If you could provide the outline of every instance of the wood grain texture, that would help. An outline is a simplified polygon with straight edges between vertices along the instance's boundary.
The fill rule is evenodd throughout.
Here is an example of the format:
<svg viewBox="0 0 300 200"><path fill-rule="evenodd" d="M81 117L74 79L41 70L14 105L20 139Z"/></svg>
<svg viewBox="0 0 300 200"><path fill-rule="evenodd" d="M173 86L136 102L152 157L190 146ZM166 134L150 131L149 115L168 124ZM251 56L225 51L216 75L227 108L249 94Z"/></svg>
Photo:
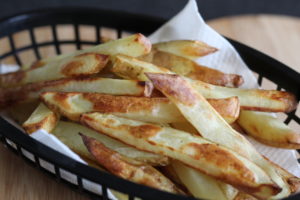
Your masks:
<svg viewBox="0 0 300 200"><path fill-rule="evenodd" d="M242 42L259 50L281 61L300 73L299 51L300 43L300 19L296 18L282 16L260 15L242 16L218 19L209 22L210 25L219 32L224 35ZM55 200L83 200L88 198L72 191L67 187L59 183L26 164L23 160L12 153L0 144L0 199L13 200L11 199L26 200L38 200L42 199ZM6 50L7 41L0 41L1 46L0 52ZM20 34L15 36L18 41L25 41L21 39L26 36L26 34ZM42 49L42 55L53 53L53 49L48 50ZM38 40L48 40L51 34L44 34L45 38L41 38ZM88 29L84 34L92 33ZM7 64L13 61L7 58ZM108 31L102 35L109 36ZM85 38L91 38L87 35L84 35ZM29 57L25 54L24 59ZM75 49L72 48L62 52ZM32 61L29 58L28 62ZM298 132L300 131L298 126ZM65 33L62 37L66 35Z"/></svg>

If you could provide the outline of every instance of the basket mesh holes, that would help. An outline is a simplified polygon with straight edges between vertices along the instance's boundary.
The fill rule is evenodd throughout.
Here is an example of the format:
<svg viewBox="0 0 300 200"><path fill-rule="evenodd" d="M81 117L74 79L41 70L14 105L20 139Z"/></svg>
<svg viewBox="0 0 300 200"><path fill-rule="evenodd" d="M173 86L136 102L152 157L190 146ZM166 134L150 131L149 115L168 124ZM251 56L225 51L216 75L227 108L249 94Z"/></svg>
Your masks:
<svg viewBox="0 0 300 200"><path fill-rule="evenodd" d="M34 162L35 162L35 159L33 154L26 150L22 148L21 147L21 151L24 156L30 160Z"/></svg>
<svg viewBox="0 0 300 200"><path fill-rule="evenodd" d="M39 162L41 167L54 174L55 173L55 169L54 165L49 162L44 160L40 158L39 157Z"/></svg>
<svg viewBox="0 0 300 200"><path fill-rule="evenodd" d="M31 45L31 42L30 35L28 30L23 30L25 31L16 32L18 33L13 34L12 39L13 37L14 44L16 49L27 46Z"/></svg>
<svg viewBox="0 0 300 200"><path fill-rule="evenodd" d="M57 30L58 40L75 40L75 32L73 26L74 25L70 25L68 24L66 25L57 25Z"/></svg>
<svg viewBox="0 0 300 200"><path fill-rule="evenodd" d="M39 51L41 55L42 58L47 58L52 57L57 55L56 52L55 47L53 46L46 46L44 47L39 47Z"/></svg>
<svg viewBox="0 0 300 200"><path fill-rule="evenodd" d="M77 50L75 45L71 44L63 44L65 45L60 45L61 50L62 54L67 53L71 53Z"/></svg>
<svg viewBox="0 0 300 200"><path fill-rule="evenodd" d="M133 196L125 194L126 193L122 193L118 191L111 189L110 188L111 193L118 199L127 200L135 200L133 199L138 200L138 198L134 198Z"/></svg>
<svg viewBox="0 0 300 200"><path fill-rule="evenodd" d="M291 120L290 124L289 122L289 127L297 133L299 133L300 131L300 124L299 124L293 120Z"/></svg>
<svg viewBox="0 0 300 200"><path fill-rule="evenodd" d="M107 38L111 39L115 39L119 38L117 36L117 31L114 29L109 28L105 27L103 27L100 29L101 36L103 39L107 39Z"/></svg>
<svg viewBox="0 0 300 200"><path fill-rule="evenodd" d="M43 27L39 27L34 29L34 33L35 39L37 43L48 42L54 41L53 40L53 36L52 31L50 26L41 26Z"/></svg>
<svg viewBox="0 0 300 200"><path fill-rule="evenodd" d="M102 195L102 187L101 185L91 181L84 179L82 179L82 184L84 189L99 195Z"/></svg>
<svg viewBox="0 0 300 200"><path fill-rule="evenodd" d="M4 37L0 39L0 55L4 55L6 53L10 52L11 50L9 43L9 39L6 37Z"/></svg>
<svg viewBox="0 0 300 200"><path fill-rule="evenodd" d="M60 174L61 178L73 184L77 185L77 176L74 174L70 172L63 169L59 169Z"/></svg>
<svg viewBox="0 0 300 200"><path fill-rule="evenodd" d="M81 49L85 49L90 48L95 45L82 44L81 47Z"/></svg>
<svg viewBox="0 0 300 200"><path fill-rule="evenodd" d="M85 25L80 25L79 27L80 37L79 37L81 41L89 41L93 42L96 41L96 37L95 26ZM83 46L82 49L84 49Z"/></svg>
<svg viewBox="0 0 300 200"><path fill-rule="evenodd" d="M266 78L263 78L262 81L262 85L260 86L264 89L269 90L276 90L277 88L277 84L275 84L275 83L271 81Z"/></svg>
<svg viewBox="0 0 300 200"><path fill-rule="evenodd" d="M25 65L30 65L35 61L37 60L35 54L33 50L32 49L30 50L23 51L18 53L18 55L23 64L23 65L27 66Z"/></svg>
<svg viewBox="0 0 300 200"><path fill-rule="evenodd" d="M281 121L285 121L287 118L287 114L285 113L276 113L277 118Z"/></svg>
<svg viewBox="0 0 300 200"><path fill-rule="evenodd" d="M12 141L6 138L6 140L7 144L14 148L15 149L17 149L17 145Z"/></svg>
<svg viewBox="0 0 300 200"><path fill-rule="evenodd" d="M124 31L121 32L121 37L124 38L122 37L127 37L135 33Z"/></svg>

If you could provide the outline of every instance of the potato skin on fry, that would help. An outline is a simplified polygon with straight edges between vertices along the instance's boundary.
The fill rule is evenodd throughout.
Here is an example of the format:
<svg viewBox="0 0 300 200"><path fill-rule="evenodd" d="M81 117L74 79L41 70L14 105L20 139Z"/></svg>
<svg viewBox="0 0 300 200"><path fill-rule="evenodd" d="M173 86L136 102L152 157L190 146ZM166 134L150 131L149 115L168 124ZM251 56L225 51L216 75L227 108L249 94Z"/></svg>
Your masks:
<svg viewBox="0 0 300 200"><path fill-rule="evenodd" d="M83 114L81 118L81 122L99 132L107 135L142 150L160 154L176 159L206 174L214 177L219 180L226 182L241 190L252 194L264 199L276 194L281 190L277 185L273 183L263 170L258 167L251 162L236 153L216 144L197 136L192 136L191 134L167 127L127 119L105 114L95 113Z"/></svg>
<svg viewBox="0 0 300 200"><path fill-rule="evenodd" d="M92 137L100 141L107 147L119 153L120 154L133 159L134 160L142 162L152 166L164 166L168 164L169 160L167 157L147 152L141 151L127 145L107 136L103 134L100 134L93 130L79 124L71 122L59 121L56 127L51 133L57 137L61 141L76 153L83 157L87 158L91 160L95 160L93 156L89 153L82 142L81 138L77 133L80 132L87 136Z"/></svg>
<svg viewBox="0 0 300 200"><path fill-rule="evenodd" d="M64 62L58 62L58 61L50 63L46 66L20 71L0 75L0 87L9 87L23 85L27 83L37 82L42 81L53 80L66 77L73 77L84 76L97 73L102 70L109 60L109 56L101 54L93 53L83 53L85 54L78 55L68 59Z"/></svg>
<svg viewBox="0 0 300 200"><path fill-rule="evenodd" d="M144 61L150 62L158 66L164 67L176 73L190 78L196 80L198 80L215 85L230 87L236 87L240 86L244 82L242 76L235 74L226 74L218 70L214 69L204 66L200 65L194 61L177 55L166 52L160 51L153 51L149 54L138 58Z"/></svg>
<svg viewBox="0 0 300 200"><path fill-rule="evenodd" d="M94 77L95 78L85 77L79 77L75 78L67 78L49 81L46 81L28 84L14 88L0 88L0 109L3 108L27 101L32 101L38 99L40 93L48 91L73 92L95 92L99 93L119 95L138 96L151 96L153 88L152 84L148 82L130 80L126 80Z"/></svg>
<svg viewBox="0 0 300 200"><path fill-rule="evenodd" d="M197 91L189 81L177 75L169 74L147 73L146 74L153 83L155 87L163 93L178 107L181 112L187 119L198 131L203 137L226 147L249 159L265 170L266 173L282 188L282 192L278 194L275 198L280 198L288 196L290 194L290 190L289 186L273 166L262 157L250 143L247 139L231 128L230 125L226 124L214 110L210 108L203 96ZM197 111L203 113L200 115L196 115Z"/></svg>
<svg viewBox="0 0 300 200"><path fill-rule="evenodd" d="M292 94L288 92L272 90L247 89L231 88L218 86L210 84L197 80L193 80L189 78L184 78L192 84L192 86L206 98L226 98L230 97L235 96L239 97L241 108L247 110L253 110L269 112L289 112L295 109L297 105L296 97ZM176 75L175 73L163 67L159 67L153 64L141 61L131 57L125 56L117 56L117 61L112 68L112 72L126 79L143 80L149 80L145 75L145 73L158 73L171 74Z"/></svg>
<svg viewBox="0 0 300 200"><path fill-rule="evenodd" d="M41 94L41 99L46 105L72 120L77 121L82 113L93 112L110 113L122 117L155 123L163 123L184 122L186 120L179 111L174 104L170 102L167 98L161 97L150 98L144 97L115 96L96 93L85 93L71 92L67 93L59 92L46 92ZM239 114L239 102L237 97L233 97L226 99L212 99L208 101L222 116L229 123L235 122Z"/></svg>
<svg viewBox="0 0 300 200"><path fill-rule="evenodd" d="M125 179L138 183L152 187L162 190L177 194L185 194L181 190L176 187L174 183L173 183L162 174L154 168L148 165L142 164L137 164L129 163L127 158L125 158L116 152L108 148L100 142L90 137L81 134L82 139L88 150L95 158L101 166L105 167L109 171L113 174Z"/></svg>
<svg viewBox="0 0 300 200"><path fill-rule="evenodd" d="M59 119L59 115L58 114L53 112L46 107L43 103L40 103L39 105L27 120L23 123L22 127L25 129L26 133L30 134L40 129L43 129L49 133L54 129Z"/></svg>

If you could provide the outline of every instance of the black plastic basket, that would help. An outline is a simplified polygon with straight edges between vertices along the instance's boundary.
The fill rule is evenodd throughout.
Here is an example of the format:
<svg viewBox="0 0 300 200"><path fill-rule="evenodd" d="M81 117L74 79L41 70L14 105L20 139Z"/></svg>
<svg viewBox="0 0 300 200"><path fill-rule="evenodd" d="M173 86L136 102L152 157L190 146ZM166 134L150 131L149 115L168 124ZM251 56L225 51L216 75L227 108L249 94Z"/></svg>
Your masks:
<svg viewBox="0 0 300 200"><path fill-rule="evenodd" d="M150 34L165 22L164 20L150 17L119 12L87 8L63 8L59 9L51 9L34 11L10 17L0 21L0 40L6 38L10 46L10 51L0 54L0 61L12 56L16 64L20 65L24 64L22 59L19 55L23 52L30 50L34 52L35 59L41 59L40 48L50 46L54 47L56 55L62 53L61 48L62 45L74 45L78 50L84 45L94 45L100 43L101 28L106 27L114 29L117 37L121 37L124 31L135 32L140 32L146 35ZM96 199L108 199L107 193L107 189L112 189L128 195L128 199L133 200L136 196L145 199L170 200L186 200L194 198L171 194L148 187L130 182L100 171L80 163L44 145L21 132L2 118L0 118L0 136L1 140L7 147L20 156L29 163L47 174L68 185L76 191L82 192ZM261 86L265 79L270 81L277 85L278 90L284 89L293 93L300 99L300 74L281 63L257 51L235 41L229 40L236 48L244 60L252 70L258 74L258 82ZM58 26L66 24L71 25L75 35L74 39L70 40L63 40L58 38ZM37 42L35 29L42 26L48 26L51 31L52 37L52 41ZM22 47L16 47L13 35L25 30L29 32L30 44ZM94 29L96 37L93 41L86 41L81 39L80 28L83 25L88 25ZM85 189L83 182L84 179L97 183L102 189L103 193L101 196ZM289 123L293 120L296 124L300 124L300 118L296 114L296 110L286 115L285 123ZM76 183L72 183L62 178L61 174L63 170L72 173L76 178ZM46 169L40 162L46 162L54 167L52 172ZM300 195L287 198L289 199L300 199ZM31 158L27 156L28 152L32 155Z"/></svg>

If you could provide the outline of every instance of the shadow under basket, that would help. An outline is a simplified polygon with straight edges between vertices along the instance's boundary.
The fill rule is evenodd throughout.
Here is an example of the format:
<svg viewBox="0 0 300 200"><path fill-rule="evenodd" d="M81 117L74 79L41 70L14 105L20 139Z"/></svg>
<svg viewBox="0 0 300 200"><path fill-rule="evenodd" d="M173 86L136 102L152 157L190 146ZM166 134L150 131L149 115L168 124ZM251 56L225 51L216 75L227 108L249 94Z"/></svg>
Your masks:
<svg viewBox="0 0 300 200"><path fill-rule="evenodd" d="M72 51L84 48L101 43L103 38L110 37L113 39L119 38L128 34L138 32L148 35L161 26L165 21L161 19L145 16L119 12L87 8L77 8L67 8L39 10L21 14L6 18L0 21L0 62L6 64L15 64L22 66L38 59ZM23 158L26 162L54 178L59 182L62 182L74 190L86 194L94 199L109 199L108 194L108 189L122 193L130 200L137 198L145 199L168 200L186 200L194 198L171 194L148 187L130 182L80 163L48 147L26 135L2 118L0 118L0 139L10 150ZM268 56L235 41L229 39L249 67L258 77L258 84L264 88L264 83L271 84L273 88L268 89L286 90L295 94L298 100L300 99L300 74ZM293 126L300 127L300 111L294 111L281 117L284 122ZM102 194L92 191L87 190L86 185L87 181L93 182ZM300 194L292 196L286 199L300 199ZM68 173L73 179L66 179L61 175Z"/></svg>

